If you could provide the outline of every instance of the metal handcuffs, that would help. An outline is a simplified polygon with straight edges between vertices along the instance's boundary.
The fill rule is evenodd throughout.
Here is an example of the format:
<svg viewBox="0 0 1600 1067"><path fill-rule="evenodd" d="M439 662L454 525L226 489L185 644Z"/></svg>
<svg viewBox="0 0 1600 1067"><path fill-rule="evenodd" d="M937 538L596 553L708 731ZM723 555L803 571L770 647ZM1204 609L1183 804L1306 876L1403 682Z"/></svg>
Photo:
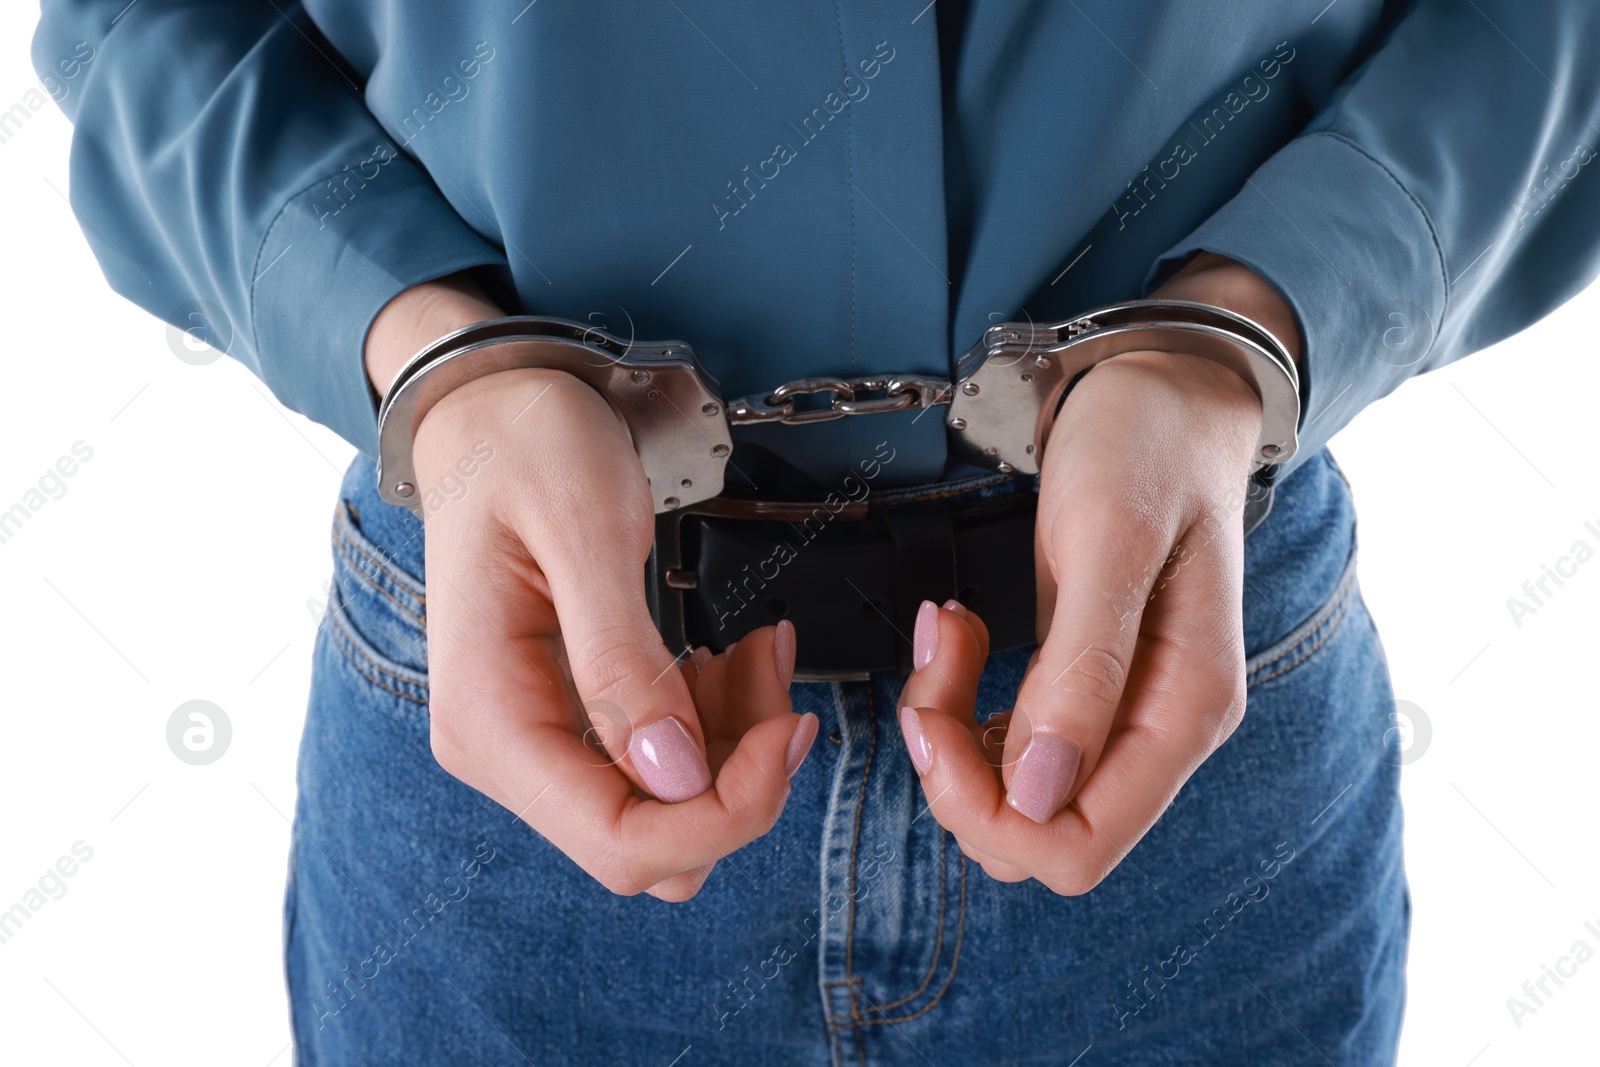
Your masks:
<svg viewBox="0 0 1600 1067"><path fill-rule="evenodd" d="M689 345L678 341L632 342L583 323L550 317L510 316L477 323L441 337L409 359L380 404L377 484L383 500L424 514L411 453L416 428L440 398L469 381L502 370L539 367L563 370L597 388L624 420L647 477L657 515L720 496L732 443L732 426L763 422L806 423L879 412L949 405L946 421L951 457L1005 473L1036 474L1061 400L1082 372L1109 357L1138 349L1186 353L1227 366L1246 380L1262 402L1263 420L1249 480L1270 491L1272 473L1295 454L1301 406L1296 365L1275 335L1249 319L1222 308L1197 302L1146 300L1107 305L1065 322L1047 324L1008 322L993 325L957 362L954 382L903 373L847 379L816 377L787 382L768 393L724 401L708 385ZM801 409L795 396L833 394L825 407Z"/></svg>

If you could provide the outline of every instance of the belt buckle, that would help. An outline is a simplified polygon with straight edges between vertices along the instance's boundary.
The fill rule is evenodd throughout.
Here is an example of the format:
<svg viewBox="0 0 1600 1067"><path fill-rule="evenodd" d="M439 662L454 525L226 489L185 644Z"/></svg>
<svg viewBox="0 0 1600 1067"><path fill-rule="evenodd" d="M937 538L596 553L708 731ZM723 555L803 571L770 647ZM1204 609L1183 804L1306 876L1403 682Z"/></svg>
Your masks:
<svg viewBox="0 0 1600 1067"><path fill-rule="evenodd" d="M755 621L736 625L732 638L774 619L788 617L808 627L827 626L829 631L803 644L794 678L799 681L864 681L880 670L908 675L912 668L910 638L918 605L924 598L939 602L953 596L985 613L996 651L1035 640L1033 528L1037 497L1029 486L1019 485L1010 493L958 499L883 496L842 503L832 517L869 521L869 527L836 526L827 518L814 536L798 541L782 530L772 531L795 550L770 574L759 564L751 571L752 552L765 551L767 529L742 530L714 520L737 519L784 524L801 531L826 505L818 501L717 499L658 515L646 582L650 609L666 646L680 655L699 643L720 649L724 606L741 601L728 615L755 610ZM706 524L693 533L684 521L691 517ZM761 618L762 596L774 618ZM829 578L839 578L838 591L829 593ZM810 563L791 563L803 555Z"/></svg>
<svg viewBox="0 0 1600 1067"><path fill-rule="evenodd" d="M647 603L666 647L681 656L692 649L683 597L685 591L699 588L699 567L685 566L682 524L686 518L741 518L772 521L802 521L815 513L818 502L778 501L717 497L655 515L655 535L646 570ZM869 681L869 670L824 670L796 667L795 681ZM869 510L865 502L847 501L836 515L856 519L865 518Z"/></svg>

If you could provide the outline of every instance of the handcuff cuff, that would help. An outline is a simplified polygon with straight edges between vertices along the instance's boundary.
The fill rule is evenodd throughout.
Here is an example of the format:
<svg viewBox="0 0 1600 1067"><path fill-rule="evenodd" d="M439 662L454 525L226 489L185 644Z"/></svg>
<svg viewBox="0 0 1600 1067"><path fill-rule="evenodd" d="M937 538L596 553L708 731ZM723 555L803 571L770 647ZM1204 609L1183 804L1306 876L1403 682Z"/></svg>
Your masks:
<svg viewBox="0 0 1600 1067"><path fill-rule="evenodd" d="M563 370L599 390L625 423L648 481L657 516L721 496L735 426L768 423L801 424L890 411L944 406L950 457L1006 474L1037 475L1054 420L1071 386L1095 364L1124 352L1150 350L1188 354L1226 366L1241 376L1262 402L1262 424L1246 487L1244 517L1246 534L1258 524L1271 506L1273 474L1295 454L1301 407L1298 368L1280 341L1264 327L1228 309L1193 301L1141 300L1108 305L1058 323L1004 322L993 325L956 361L953 381L910 374L883 374L858 378L810 377L784 383L770 392L726 401L710 387L690 345L679 341L643 342L623 339L589 324L543 316L510 316L488 320L451 332L422 349L403 366L380 404L377 486L384 501L424 514L411 452L416 428L440 398L473 379L508 369L541 368ZM826 406L802 408L796 397L827 397Z"/></svg>

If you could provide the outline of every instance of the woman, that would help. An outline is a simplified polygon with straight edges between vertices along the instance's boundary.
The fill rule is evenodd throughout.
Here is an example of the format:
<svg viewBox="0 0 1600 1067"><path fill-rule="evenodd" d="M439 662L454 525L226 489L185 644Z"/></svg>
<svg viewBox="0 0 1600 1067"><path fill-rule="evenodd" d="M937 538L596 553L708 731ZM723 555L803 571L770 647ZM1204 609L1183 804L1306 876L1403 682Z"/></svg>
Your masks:
<svg viewBox="0 0 1600 1067"><path fill-rule="evenodd" d="M73 201L113 286L169 320L199 300L232 323L233 349L280 397L358 447L334 515L335 591L317 646L286 914L287 966L299 1062L1239 1063L1391 1062L1400 1023L1408 914L1386 664L1356 586L1350 490L1323 445L1355 413L1405 380L1527 326L1593 277L1600 199L1581 176L1600 122L1600 75L1576 51L1600 28L1593 5L1357 1L1247 12L1198 4L733 8L509 3L443 14L405 0L364 8L85 2L47 6L33 49L38 67L84 80L61 104L75 123ZM629 339L686 338L725 401L809 377L954 376L952 361L996 322L1049 322L1132 297L1202 302L1247 317L1272 332L1298 367L1300 449L1278 468L1271 510L1246 535L1241 492L1269 411L1244 377L1184 347L1118 353L1072 385L1035 479L990 473L951 452L948 422L913 410L735 430L726 500L812 502L872 470L865 511L892 513L889 556L853 555L790 603L753 595L698 617L695 649L664 644L672 600L638 579L661 535L634 442L603 397L567 372L534 366L482 376L444 396L415 431L418 514L386 501L376 481L379 406L408 358L454 330L511 312L555 316ZM1031 515L1020 551L974 550L952 570L965 523L1010 499ZM818 682L872 632L878 611L906 662ZM840 526L794 552L800 569L856 537ZM1020 592L1006 568L1032 540L1037 587Z"/></svg>

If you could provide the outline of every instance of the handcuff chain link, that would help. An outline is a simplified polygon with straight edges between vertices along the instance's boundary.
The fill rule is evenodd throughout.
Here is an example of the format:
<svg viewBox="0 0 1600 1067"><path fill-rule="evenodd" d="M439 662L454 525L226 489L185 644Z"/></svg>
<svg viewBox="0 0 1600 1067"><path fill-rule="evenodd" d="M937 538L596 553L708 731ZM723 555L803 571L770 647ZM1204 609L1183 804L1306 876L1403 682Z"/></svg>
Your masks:
<svg viewBox="0 0 1600 1067"><path fill-rule="evenodd" d="M739 398L727 404L727 419L732 424L766 423L802 424L829 421L851 415L862 415L950 404L953 396L953 385L950 381L907 374L887 374L846 379L831 377L808 377L783 383L765 395L753 395ZM826 407L797 411L793 398L798 396L831 394ZM857 394L881 392L881 397L862 399Z"/></svg>

